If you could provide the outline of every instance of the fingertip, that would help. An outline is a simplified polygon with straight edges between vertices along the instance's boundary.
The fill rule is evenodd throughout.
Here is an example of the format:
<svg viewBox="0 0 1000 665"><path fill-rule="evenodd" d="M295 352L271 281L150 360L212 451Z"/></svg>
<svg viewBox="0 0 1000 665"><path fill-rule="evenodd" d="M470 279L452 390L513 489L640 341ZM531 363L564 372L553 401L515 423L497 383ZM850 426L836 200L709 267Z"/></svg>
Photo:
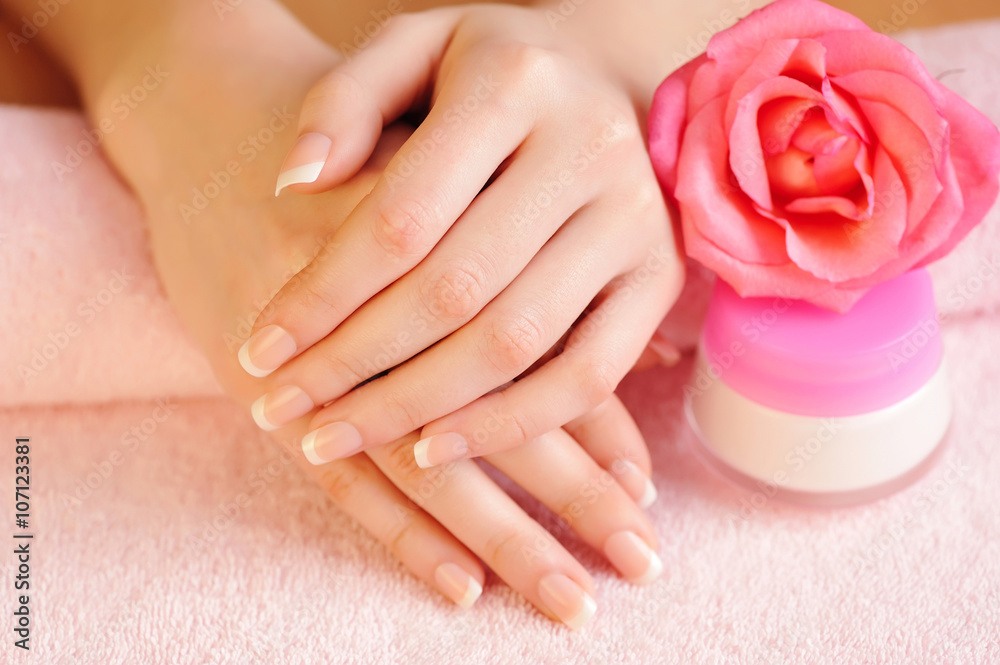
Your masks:
<svg viewBox="0 0 1000 665"><path fill-rule="evenodd" d="M316 132L307 132L299 136L283 162L277 180L275 190L275 196L279 195L281 191L289 186L312 183L318 179L329 159L334 142L326 135Z"/></svg>

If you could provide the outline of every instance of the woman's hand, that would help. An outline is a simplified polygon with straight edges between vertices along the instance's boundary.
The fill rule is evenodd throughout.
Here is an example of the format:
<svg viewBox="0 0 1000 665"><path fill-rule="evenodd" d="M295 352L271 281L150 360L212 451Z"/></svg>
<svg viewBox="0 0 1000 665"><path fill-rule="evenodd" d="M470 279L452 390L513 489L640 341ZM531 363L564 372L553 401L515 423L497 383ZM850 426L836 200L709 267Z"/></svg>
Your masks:
<svg viewBox="0 0 1000 665"><path fill-rule="evenodd" d="M376 447L424 426L414 454L422 467L509 449L560 426L604 402L637 359L681 288L682 271L663 198L648 160L638 118L625 86L582 40L552 29L544 12L499 5L473 6L397 16L372 45L332 69L309 91L299 122L299 136L278 177L278 188L310 193L324 192L357 171L368 158L384 127L406 112L426 110L426 117L389 163L371 191L297 278L281 290L254 325L254 335L240 350L241 364L252 375L266 378L252 412L264 429L279 427L323 404L302 444L308 458L318 464ZM545 363L538 360L555 345L559 352Z"/></svg>
<svg viewBox="0 0 1000 665"><path fill-rule="evenodd" d="M133 187L147 212L154 258L167 293L190 332L207 355L221 384L238 401L249 406L258 386L235 362L241 331L273 293L313 256L327 237L369 191L411 131L399 126L388 130L359 174L322 196L275 199L261 186L272 176L293 138L287 118L298 110L286 100L301 99L312 82L335 63L334 56L275 5L265 2L248 4L220 25L210 4L201 2L147 25L176 26L178 31L148 36L104 61L114 65L103 71L86 52L89 38L110 49L114 40L138 33L117 30L123 21L116 14L166 7L104 0L101 7L68 5L62 11L73 27L52 44L65 61L74 60L93 120L152 64L169 75L103 143L108 156ZM593 582L584 568L490 479L474 461L464 461L427 471L416 466L412 451L414 434L375 450L307 470L337 504L392 550L416 575L462 606L473 603L485 581L480 559L549 616L577 628L593 613ZM625 577L641 583L653 579L660 570L655 533L635 502L652 498L649 457L638 431L620 403L611 398L590 414L515 451L487 459L557 513L584 541L601 550ZM309 414L274 434L281 443L297 442L306 431Z"/></svg>

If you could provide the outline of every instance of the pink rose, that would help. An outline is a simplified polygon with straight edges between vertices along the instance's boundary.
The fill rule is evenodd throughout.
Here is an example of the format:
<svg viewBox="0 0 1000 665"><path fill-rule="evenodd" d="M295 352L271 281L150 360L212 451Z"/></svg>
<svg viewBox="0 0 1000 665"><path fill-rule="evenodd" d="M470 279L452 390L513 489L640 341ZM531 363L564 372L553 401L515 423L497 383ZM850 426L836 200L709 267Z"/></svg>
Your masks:
<svg viewBox="0 0 1000 665"><path fill-rule="evenodd" d="M657 91L649 117L650 153L663 189L679 209L687 253L717 273L743 296L784 295L840 312L848 310L870 287L941 257L951 250L984 216L997 195L1000 166L1000 136L989 120L933 78L912 52L890 38L869 29L861 20L816 0L779 0L713 37L706 52L668 77Z"/></svg>

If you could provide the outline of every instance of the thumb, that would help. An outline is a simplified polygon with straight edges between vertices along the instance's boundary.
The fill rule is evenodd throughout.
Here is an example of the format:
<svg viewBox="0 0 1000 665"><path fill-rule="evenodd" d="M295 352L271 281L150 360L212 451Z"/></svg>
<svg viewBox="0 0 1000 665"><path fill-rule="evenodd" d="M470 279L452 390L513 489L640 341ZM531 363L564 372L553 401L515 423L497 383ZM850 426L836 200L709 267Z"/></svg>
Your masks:
<svg viewBox="0 0 1000 665"><path fill-rule="evenodd" d="M311 194L326 191L356 174L372 154L383 128L426 98L459 16L456 10L434 10L425 13L393 16L371 44L328 72L310 89L303 103L298 126L298 138L286 157L277 179L275 196L288 186L295 192Z"/></svg>

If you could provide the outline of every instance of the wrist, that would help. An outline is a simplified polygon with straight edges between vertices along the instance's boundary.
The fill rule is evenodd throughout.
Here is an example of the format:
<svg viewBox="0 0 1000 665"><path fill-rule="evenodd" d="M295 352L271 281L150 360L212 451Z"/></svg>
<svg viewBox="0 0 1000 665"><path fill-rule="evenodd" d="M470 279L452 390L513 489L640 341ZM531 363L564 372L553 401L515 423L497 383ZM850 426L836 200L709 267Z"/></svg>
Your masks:
<svg viewBox="0 0 1000 665"><path fill-rule="evenodd" d="M734 24L753 10L768 4L772 0L703 0L695 5L657 0L630 0L626 3L596 0L580 4L563 0L543 0L533 5L542 12L553 31L567 32L596 55L629 94L641 118L645 118L655 90L667 76L686 62L703 52L711 35Z"/></svg>

